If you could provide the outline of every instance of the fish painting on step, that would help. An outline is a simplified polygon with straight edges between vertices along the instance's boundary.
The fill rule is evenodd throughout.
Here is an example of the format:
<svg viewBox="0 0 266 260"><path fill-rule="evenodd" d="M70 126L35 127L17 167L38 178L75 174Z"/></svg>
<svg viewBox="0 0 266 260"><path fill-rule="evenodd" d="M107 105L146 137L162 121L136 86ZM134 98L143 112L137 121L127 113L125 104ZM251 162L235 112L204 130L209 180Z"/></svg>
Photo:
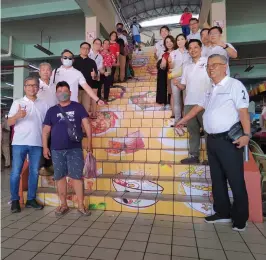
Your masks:
<svg viewBox="0 0 266 260"><path fill-rule="evenodd" d="M140 132L141 131L138 131L134 132L125 136L125 138L114 138L113 141L109 141L109 148L105 150L107 153L112 154L119 154L123 152L127 154L133 153L141 149L145 148L145 145L143 141L143 137Z"/></svg>
<svg viewBox="0 0 266 260"><path fill-rule="evenodd" d="M164 189L163 187L152 181L145 180L141 180L126 178L128 174L128 176L136 175L140 176L144 176L146 174L144 173L140 171L141 172L123 172L120 174L125 175L125 179L112 179L112 184L116 191L125 192L129 195L127 196L125 195L121 198L114 198L114 200L120 204L127 206L131 208L146 208L151 206L158 202L156 201L158 200L150 199L140 199L130 195L137 193L155 194L162 193Z"/></svg>

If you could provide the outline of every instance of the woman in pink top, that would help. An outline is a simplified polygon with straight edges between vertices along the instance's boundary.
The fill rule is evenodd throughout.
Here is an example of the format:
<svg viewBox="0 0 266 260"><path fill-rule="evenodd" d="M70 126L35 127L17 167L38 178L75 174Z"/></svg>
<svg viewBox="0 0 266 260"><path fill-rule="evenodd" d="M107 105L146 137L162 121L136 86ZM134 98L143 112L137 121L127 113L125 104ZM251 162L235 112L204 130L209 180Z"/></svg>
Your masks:
<svg viewBox="0 0 266 260"><path fill-rule="evenodd" d="M189 12L188 8L185 8L183 13L180 19L180 22L183 34L185 34L187 37L190 33L190 31L189 22L192 17L192 13L190 12Z"/></svg>
<svg viewBox="0 0 266 260"><path fill-rule="evenodd" d="M104 101L107 102L108 102L109 95L110 91L110 87L112 86L114 79L112 72L112 68L115 64L116 62L116 58L114 54L110 51L110 41L108 40L104 40L103 43L103 49L101 53L101 54L103 58L104 71L105 71L103 75L101 75L101 79L104 85Z"/></svg>

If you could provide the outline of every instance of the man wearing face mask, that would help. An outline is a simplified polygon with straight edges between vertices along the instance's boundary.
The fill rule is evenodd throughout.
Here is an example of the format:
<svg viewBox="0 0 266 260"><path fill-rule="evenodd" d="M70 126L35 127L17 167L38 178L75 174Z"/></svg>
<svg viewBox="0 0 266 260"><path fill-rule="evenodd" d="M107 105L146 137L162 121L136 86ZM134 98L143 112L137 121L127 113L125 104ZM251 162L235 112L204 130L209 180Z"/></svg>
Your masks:
<svg viewBox="0 0 266 260"><path fill-rule="evenodd" d="M126 57L128 53L127 49L128 43L126 36L123 35L123 24L121 23L119 23L116 25L118 38L117 40L117 44L118 43L120 47L119 64L120 64L119 71L119 76L120 82L123 82L125 79L126 58Z"/></svg>
<svg viewBox="0 0 266 260"><path fill-rule="evenodd" d="M54 70L52 74L50 82L52 82L53 86L53 91L56 92L55 87L57 83L61 81L65 81L69 84L71 92L71 95L70 100L78 102L78 95L79 85L83 88L86 93L94 100L95 100L98 105L104 105L104 102L99 98L97 96L93 91L91 87L87 84L86 80L81 72L76 69L72 66L74 61L74 54L69 50L65 49L61 54L61 58L62 66Z"/></svg>
<svg viewBox="0 0 266 260"><path fill-rule="evenodd" d="M136 46L139 46L141 43L140 31L142 27L141 26L137 21L137 19L135 16L133 19L133 22L130 28L131 28L133 37L134 43Z"/></svg>
<svg viewBox="0 0 266 260"><path fill-rule="evenodd" d="M60 206L56 209L55 214L57 216L61 216L67 213L69 210L67 203L67 185L66 176L70 177L78 202L78 212L83 215L87 216L91 214L84 206L83 174L84 162L82 147L82 144L78 137L75 141L69 135L69 125L71 124L76 130L75 136L82 136L82 125L86 133L88 139L86 148L88 152L92 152L91 131L91 127L88 118L88 114L82 105L74 101L70 101L71 94L70 87L68 83L64 81L56 83L56 95L60 104L53 107L48 110L43 124L44 124L42 135L43 149L43 156L48 159L51 157L54 165L54 176L60 201ZM51 152L48 146L48 139L51 133Z"/></svg>

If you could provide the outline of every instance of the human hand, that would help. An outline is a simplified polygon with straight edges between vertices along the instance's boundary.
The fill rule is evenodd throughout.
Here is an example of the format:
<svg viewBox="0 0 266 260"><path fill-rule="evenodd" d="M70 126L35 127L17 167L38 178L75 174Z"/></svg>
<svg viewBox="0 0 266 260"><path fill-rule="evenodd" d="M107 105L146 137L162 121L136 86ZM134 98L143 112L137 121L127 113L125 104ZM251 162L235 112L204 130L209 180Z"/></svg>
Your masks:
<svg viewBox="0 0 266 260"><path fill-rule="evenodd" d="M26 110L21 108L21 105L19 105L19 108L17 113L16 114L16 118L19 119L24 118L26 115Z"/></svg>
<svg viewBox="0 0 266 260"><path fill-rule="evenodd" d="M48 161L50 159L51 155L49 148L45 147L47 148L43 148L43 155Z"/></svg>
<svg viewBox="0 0 266 260"><path fill-rule="evenodd" d="M104 72L104 74L106 77L110 75L109 74L108 72Z"/></svg>
<svg viewBox="0 0 266 260"><path fill-rule="evenodd" d="M227 47L226 46L226 44L222 41L220 41L216 44L219 46L223 48Z"/></svg>
<svg viewBox="0 0 266 260"><path fill-rule="evenodd" d="M186 123L182 121L182 119L176 123L175 126L175 134L179 136L183 136L185 134L184 123Z"/></svg>
<svg viewBox="0 0 266 260"><path fill-rule="evenodd" d="M91 142L88 141L86 147L86 151L90 153L93 153L92 145Z"/></svg>
<svg viewBox="0 0 266 260"><path fill-rule="evenodd" d="M105 102L103 100L99 100L98 103L99 106L104 106L105 104Z"/></svg>
<svg viewBox="0 0 266 260"><path fill-rule="evenodd" d="M249 144L249 142L250 138L247 136L241 136L240 138L233 142L233 144L234 144L238 145L236 147L240 149L241 148Z"/></svg>
<svg viewBox="0 0 266 260"><path fill-rule="evenodd" d="M94 68L93 71L91 73L91 77L94 78L96 77L96 74Z"/></svg>

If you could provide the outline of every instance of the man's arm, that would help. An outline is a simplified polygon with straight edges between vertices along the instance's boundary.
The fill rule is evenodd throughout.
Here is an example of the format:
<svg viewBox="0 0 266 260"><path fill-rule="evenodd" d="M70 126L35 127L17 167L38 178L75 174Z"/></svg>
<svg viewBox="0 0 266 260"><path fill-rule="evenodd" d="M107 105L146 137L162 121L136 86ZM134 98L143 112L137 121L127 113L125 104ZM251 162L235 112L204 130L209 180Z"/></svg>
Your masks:
<svg viewBox="0 0 266 260"><path fill-rule="evenodd" d="M87 149L88 151L92 151L92 134L91 125L88 118L83 118L82 121L83 126L87 136Z"/></svg>
<svg viewBox="0 0 266 260"><path fill-rule="evenodd" d="M93 100L98 101L99 99L97 95L96 95L92 89L87 83L84 83L80 85L82 86L82 87L86 92Z"/></svg>
<svg viewBox="0 0 266 260"><path fill-rule="evenodd" d="M237 58L237 52L235 48L230 44L227 44L223 42L221 41L218 45L222 47L223 48L226 48L226 49L225 49L228 54L230 58ZM227 49L226 46L226 44L228 46Z"/></svg>
<svg viewBox="0 0 266 260"><path fill-rule="evenodd" d="M43 152L44 157L47 159L49 159L51 155L50 152L49 148L48 147L48 141L50 134L51 130L51 126L47 125L44 125L43 127L42 136Z"/></svg>
<svg viewBox="0 0 266 260"><path fill-rule="evenodd" d="M239 115L242 126L245 134L249 134L251 133L250 120L250 116L248 112L248 109L246 108L241 108L243 109L239 109Z"/></svg>
<svg viewBox="0 0 266 260"><path fill-rule="evenodd" d="M198 105L195 105L190 111L190 112L183 117L179 122L177 122L176 126L178 126L186 124L189 120L193 118L199 113L204 110L204 108Z"/></svg>
<svg viewBox="0 0 266 260"><path fill-rule="evenodd" d="M8 118L7 122L8 126L12 126L16 124L17 120L24 118L26 115L26 111L21 109L21 107L22 106L18 105L18 109L16 113L14 115L14 113L17 108L16 109L16 104L13 104L10 110L9 114L13 114L13 116L8 117Z"/></svg>

